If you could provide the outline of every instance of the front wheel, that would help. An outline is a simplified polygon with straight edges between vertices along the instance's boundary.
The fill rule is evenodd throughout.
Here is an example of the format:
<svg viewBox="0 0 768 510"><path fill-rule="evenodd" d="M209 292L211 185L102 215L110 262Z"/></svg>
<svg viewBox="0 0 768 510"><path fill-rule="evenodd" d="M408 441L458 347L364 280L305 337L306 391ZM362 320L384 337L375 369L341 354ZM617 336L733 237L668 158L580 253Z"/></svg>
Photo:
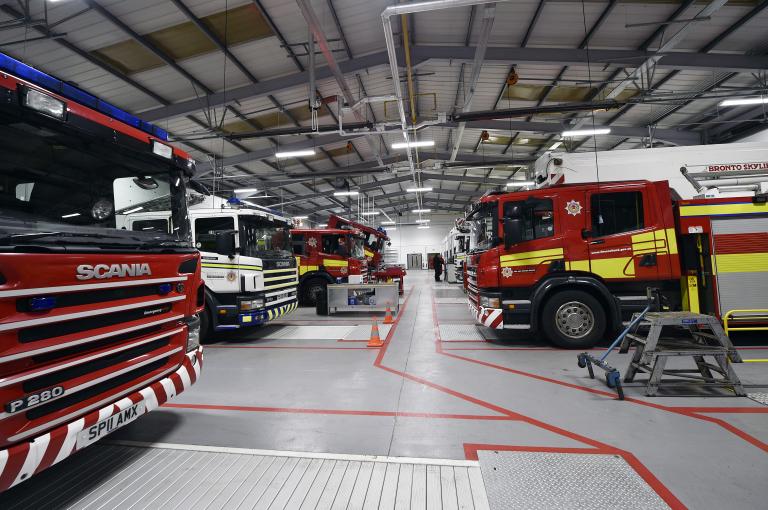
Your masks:
<svg viewBox="0 0 768 510"><path fill-rule="evenodd" d="M568 290L556 293L547 300L542 309L542 329L549 340L557 346L565 348L586 348L594 346L604 335L606 328L606 311L599 301L586 292L575 290Z"/></svg>
<svg viewBox="0 0 768 510"><path fill-rule="evenodd" d="M200 324L200 342L203 343L210 337L211 329L211 317L209 308L206 306L203 310L199 315L201 323Z"/></svg>
<svg viewBox="0 0 768 510"><path fill-rule="evenodd" d="M302 299L302 303L306 306L316 306L318 300L320 295L326 292L327 283L323 280L319 278L313 278L303 283L301 291Z"/></svg>

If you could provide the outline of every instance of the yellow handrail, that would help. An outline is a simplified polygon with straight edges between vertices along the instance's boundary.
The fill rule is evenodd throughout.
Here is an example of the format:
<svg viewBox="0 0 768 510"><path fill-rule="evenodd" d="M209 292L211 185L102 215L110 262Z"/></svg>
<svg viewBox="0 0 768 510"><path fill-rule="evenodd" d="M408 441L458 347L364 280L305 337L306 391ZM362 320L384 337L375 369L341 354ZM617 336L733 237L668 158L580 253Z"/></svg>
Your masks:
<svg viewBox="0 0 768 510"><path fill-rule="evenodd" d="M729 331L768 331L768 326L736 327L729 325L729 322L734 320L737 321L752 320L761 322L764 321L768 322L768 309L734 309L726 312L723 316L724 333L729 336ZM735 317L734 314L746 314L744 313L753 315L738 317ZM764 314L762 315L754 315L755 314Z"/></svg>

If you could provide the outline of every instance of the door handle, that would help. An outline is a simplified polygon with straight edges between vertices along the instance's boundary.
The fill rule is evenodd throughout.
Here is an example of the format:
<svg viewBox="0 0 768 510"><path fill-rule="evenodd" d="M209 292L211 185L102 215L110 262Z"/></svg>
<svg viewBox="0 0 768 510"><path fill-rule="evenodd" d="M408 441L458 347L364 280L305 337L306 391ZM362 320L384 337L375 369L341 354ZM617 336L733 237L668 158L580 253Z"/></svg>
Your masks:
<svg viewBox="0 0 768 510"><path fill-rule="evenodd" d="M588 244L593 245L604 244L606 240L600 239L592 241Z"/></svg>

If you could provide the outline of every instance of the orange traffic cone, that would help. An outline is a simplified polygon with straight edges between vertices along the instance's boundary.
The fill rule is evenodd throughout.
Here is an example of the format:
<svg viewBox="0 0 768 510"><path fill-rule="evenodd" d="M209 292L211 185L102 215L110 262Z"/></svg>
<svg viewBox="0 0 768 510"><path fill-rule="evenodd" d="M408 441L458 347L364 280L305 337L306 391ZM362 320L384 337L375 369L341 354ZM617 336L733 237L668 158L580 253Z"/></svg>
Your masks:
<svg viewBox="0 0 768 510"><path fill-rule="evenodd" d="M386 312L385 317L383 321L383 324L394 324L394 320L392 314L390 305L386 307Z"/></svg>
<svg viewBox="0 0 768 510"><path fill-rule="evenodd" d="M375 317L372 321L372 326L370 339L367 345L369 347L380 347L384 345L380 337L378 326Z"/></svg>

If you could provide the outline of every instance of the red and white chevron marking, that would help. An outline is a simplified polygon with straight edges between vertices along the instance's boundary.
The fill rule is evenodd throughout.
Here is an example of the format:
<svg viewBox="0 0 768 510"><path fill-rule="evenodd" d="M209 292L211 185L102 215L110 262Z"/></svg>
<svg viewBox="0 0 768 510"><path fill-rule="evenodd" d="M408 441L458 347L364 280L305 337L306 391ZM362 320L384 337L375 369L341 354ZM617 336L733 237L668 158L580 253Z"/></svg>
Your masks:
<svg viewBox="0 0 768 510"><path fill-rule="evenodd" d="M94 411L76 420L58 427L30 441L22 443L0 451L0 493L12 487L75 453L78 433L87 428L135 404L144 401L146 412L153 410L185 390L196 382L201 370L203 361L203 350L201 346L197 351L187 353L181 367L166 377L146 387L128 395L116 402Z"/></svg>
<svg viewBox="0 0 768 510"><path fill-rule="evenodd" d="M487 327L494 329L503 329L503 311L500 309L490 309L482 307L477 307L468 299L468 305L471 313L477 322Z"/></svg>

